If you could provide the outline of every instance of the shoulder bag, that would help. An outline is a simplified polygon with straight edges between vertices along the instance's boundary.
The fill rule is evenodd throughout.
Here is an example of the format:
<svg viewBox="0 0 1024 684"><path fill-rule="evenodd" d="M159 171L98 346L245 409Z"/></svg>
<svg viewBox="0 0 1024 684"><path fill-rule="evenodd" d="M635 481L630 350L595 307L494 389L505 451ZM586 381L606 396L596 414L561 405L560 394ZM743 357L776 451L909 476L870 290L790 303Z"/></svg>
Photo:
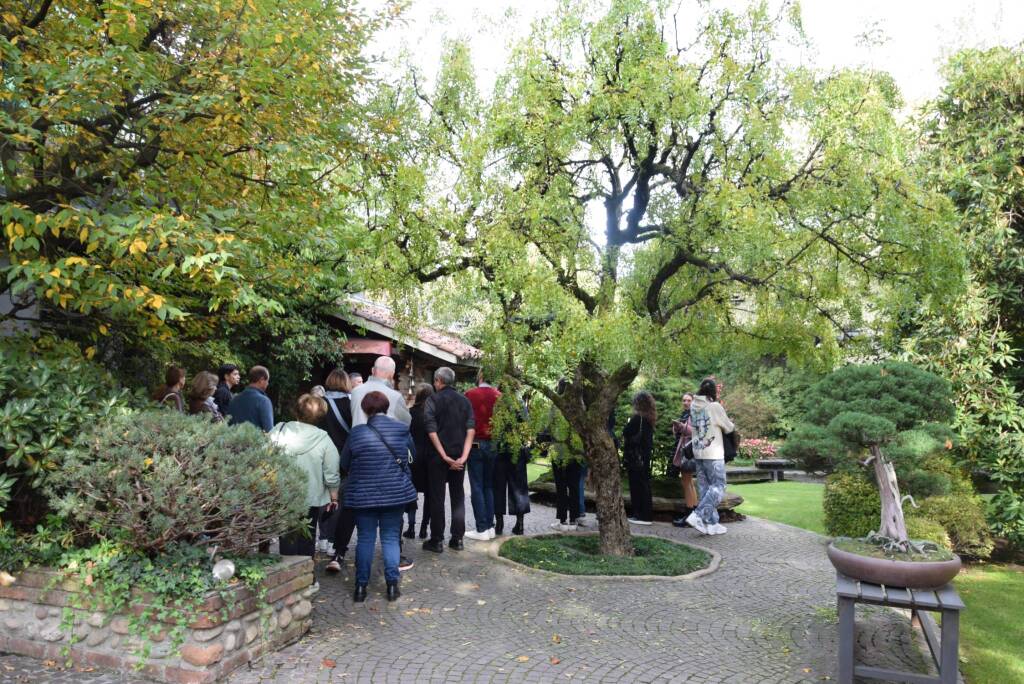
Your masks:
<svg viewBox="0 0 1024 684"><path fill-rule="evenodd" d="M369 429L371 429L393 457L396 463L402 472L411 477L409 466L411 460L407 451L404 458L400 457L391 447L384 438L382 434L373 426L368 421L366 424Z"/></svg>

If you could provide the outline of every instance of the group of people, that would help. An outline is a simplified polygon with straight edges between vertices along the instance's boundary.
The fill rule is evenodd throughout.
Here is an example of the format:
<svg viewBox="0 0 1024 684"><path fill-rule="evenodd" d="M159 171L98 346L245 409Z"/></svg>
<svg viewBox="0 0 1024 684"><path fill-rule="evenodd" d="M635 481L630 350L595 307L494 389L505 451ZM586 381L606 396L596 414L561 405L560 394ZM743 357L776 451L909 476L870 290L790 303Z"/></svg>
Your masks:
<svg viewBox="0 0 1024 684"><path fill-rule="evenodd" d="M455 371L443 366L434 373L433 384L417 384L412 407L394 386L395 362L388 356L378 357L365 383L360 374L334 369L323 383L297 399L294 420L274 425L272 405L266 393L271 377L265 366L251 367L246 388L236 395L233 391L242 378L238 366L223 364L216 375L203 370L194 377L185 398L185 370L169 367L164 384L152 397L161 405L234 423L248 422L264 431L291 456L307 476L308 529L281 537L281 554L314 556L317 529L333 540L333 555L325 570L339 573L356 529L354 601L365 601L378 534L381 544L388 601L398 599L400 574L414 565L401 552L403 538L415 539L418 494L425 495L419 535L425 552L444 552L447 496L451 513L447 546L454 550L464 549L464 539L487 541L505 533L505 514L515 516L512 534L524 534L524 515L530 511L527 471L528 445L515 453L492 434L492 419L502 394L479 374L476 386L462 394L455 389ZM688 514L672 522L678 526L690 526L705 534L724 534L716 511L725 490L724 436L735 429L717 398L719 389L713 379L704 380L696 394L684 395L682 416L672 424L678 439L673 465L680 471ZM652 521L651 466L657 411L653 395L640 391L632 401L633 413L621 434L632 505L631 524L649 525ZM575 531L585 518L584 482L587 469L576 437L554 410L549 426L537 441L548 442L557 494L557 521L551 526L558 531ZM464 484L467 471L476 529L466 530ZM608 433L614 438L614 416L609 416Z"/></svg>
<svg viewBox="0 0 1024 684"><path fill-rule="evenodd" d="M672 421L672 430L677 439L672 461L673 469L680 473L686 512L672 522L677 527L689 526L706 535L724 534L727 530L720 522L718 509L725 492L726 482L725 459L725 436L733 432L735 427L718 398L720 388L712 377L702 381L696 394L686 393L683 397L682 412L678 419ZM657 421L657 411L654 398L649 392L639 392L632 401L633 413L623 432L625 466L627 471L632 509L631 524L650 525L652 520L651 464L654 432Z"/></svg>

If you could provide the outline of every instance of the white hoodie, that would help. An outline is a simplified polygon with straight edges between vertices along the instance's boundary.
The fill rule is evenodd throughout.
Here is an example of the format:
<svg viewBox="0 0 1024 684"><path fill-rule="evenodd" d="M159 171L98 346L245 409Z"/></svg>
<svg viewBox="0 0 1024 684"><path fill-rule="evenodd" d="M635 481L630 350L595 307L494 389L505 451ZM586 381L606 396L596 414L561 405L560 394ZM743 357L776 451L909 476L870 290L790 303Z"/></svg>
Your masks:
<svg viewBox="0 0 1024 684"><path fill-rule="evenodd" d="M734 430L734 425L727 415L723 407L717 402L712 402L706 396L696 395L690 407L690 421L692 428L693 440L692 444L695 458L705 460L724 460L724 451L723 432L728 433Z"/></svg>

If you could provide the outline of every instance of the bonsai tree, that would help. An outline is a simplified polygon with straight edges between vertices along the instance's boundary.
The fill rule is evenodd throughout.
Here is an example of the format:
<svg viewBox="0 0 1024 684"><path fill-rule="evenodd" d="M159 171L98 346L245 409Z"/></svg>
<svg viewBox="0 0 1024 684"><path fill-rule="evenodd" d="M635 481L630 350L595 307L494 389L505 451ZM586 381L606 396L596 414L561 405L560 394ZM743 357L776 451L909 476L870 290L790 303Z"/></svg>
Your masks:
<svg viewBox="0 0 1024 684"><path fill-rule="evenodd" d="M907 536L903 504L910 496L901 496L896 467L919 480L920 458L939 449L952 447L952 433L948 425L954 411L948 381L907 363L887 362L873 365L849 365L833 372L808 389L803 402L806 409L803 420L790 435L781 452L787 457L840 469L871 467L881 500L879 529L867 538L891 552L909 552L913 547Z"/></svg>

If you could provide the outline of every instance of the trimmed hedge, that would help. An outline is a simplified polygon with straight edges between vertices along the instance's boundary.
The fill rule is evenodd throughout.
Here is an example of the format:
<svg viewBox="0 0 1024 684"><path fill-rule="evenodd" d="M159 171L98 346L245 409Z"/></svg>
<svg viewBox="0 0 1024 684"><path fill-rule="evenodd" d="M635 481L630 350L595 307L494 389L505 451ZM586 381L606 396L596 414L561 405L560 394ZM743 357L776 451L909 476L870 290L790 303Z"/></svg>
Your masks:
<svg viewBox="0 0 1024 684"><path fill-rule="evenodd" d="M823 502L825 525L828 534L833 536L862 537L878 529L880 521L880 498L875 484L859 474L842 473L829 476L826 480Z"/></svg>

